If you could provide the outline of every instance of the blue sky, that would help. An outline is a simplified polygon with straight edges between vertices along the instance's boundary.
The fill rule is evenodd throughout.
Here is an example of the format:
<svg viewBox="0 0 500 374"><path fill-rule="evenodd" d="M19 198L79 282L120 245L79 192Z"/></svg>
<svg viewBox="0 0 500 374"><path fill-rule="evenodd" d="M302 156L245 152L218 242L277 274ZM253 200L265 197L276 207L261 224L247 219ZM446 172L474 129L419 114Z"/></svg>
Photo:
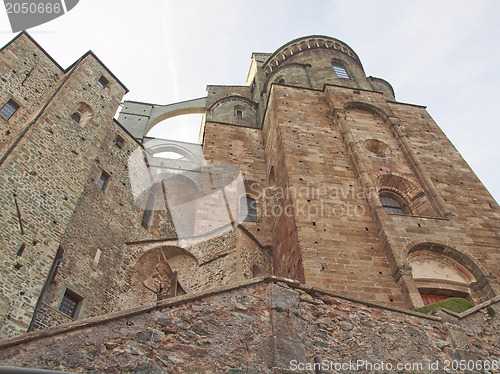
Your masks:
<svg viewBox="0 0 500 374"><path fill-rule="evenodd" d="M321 34L338 38L351 46L361 59L367 74L385 79L393 85L398 101L424 105L496 199L500 201L500 117L496 114L500 103L500 47L500 2L492 0L464 1L460 0L420 1L387 0L299 1L290 0L174 1L80 0L79 4L65 16L27 31L63 66L67 67L91 48L131 91L124 99L164 104L205 96L206 84L245 84L252 52L271 52L292 39L311 34ZM151 135L175 138L186 141L197 141L200 117L165 120ZM13 38L4 9L0 13L0 45Z"/></svg>

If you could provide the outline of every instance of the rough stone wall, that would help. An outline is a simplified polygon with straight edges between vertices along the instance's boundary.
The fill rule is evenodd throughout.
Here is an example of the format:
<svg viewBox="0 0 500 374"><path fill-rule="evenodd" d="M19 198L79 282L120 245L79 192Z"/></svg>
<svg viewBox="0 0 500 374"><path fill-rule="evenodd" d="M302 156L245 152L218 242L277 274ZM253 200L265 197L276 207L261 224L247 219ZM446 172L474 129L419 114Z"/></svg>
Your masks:
<svg viewBox="0 0 500 374"><path fill-rule="evenodd" d="M131 192L130 181L130 174L128 159L131 153L141 147L115 124L106 135L93 162L86 183L71 220L64 233L61 245L64 250L64 258L53 282L51 282L42 300L57 310L67 287L84 299L78 318L83 318L113 311L121 298L120 293L126 280L125 274L131 260L125 242L151 240L155 238L141 225L143 210L135 202ZM111 175L103 191L98 187L97 183L103 171ZM121 148L114 144L117 135L126 140ZM94 258L98 249L102 251L99 261L95 266Z"/></svg>
<svg viewBox="0 0 500 374"><path fill-rule="evenodd" d="M250 222L243 223L249 232L263 245L267 245L269 238L269 228L262 224L263 220L264 188L266 187L265 156L261 131L257 129L237 126L226 125L215 122L207 122L205 126L204 146L203 150L205 159L210 162L224 164L231 164L236 166L240 169L245 185L246 192L256 199L257 204L258 220L256 223Z"/></svg>
<svg viewBox="0 0 500 374"><path fill-rule="evenodd" d="M9 153L4 155L4 161L0 168L0 181L3 187L0 196L4 224L0 227L2 273L7 274L0 283L2 295L2 336L8 336L27 329L42 288L48 276L63 233L71 217L87 179L90 167L106 134L125 89L115 80L92 54L88 54L72 67L56 90L54 96L36 121L32 123L23 136ZM85 123L76 124L70 116L84 102L92 113ZM108 77L109 83L106 88L99 88L97 82L102 74ZM43 54L33 43L31 56L33 52ZM46 69L50 76L46 81L52 81L53 71ZM21 215L22 231L19 221L17 206ZM15 48L15 44L4 49Z"/></svg>
<svg viewBox="0 0 500 374"><path fill-rule="evenodd" d="M68 371L144 372L169 373L235 372L287 373L293 372L314 373L314 362L321 364L323 372L365 372L374 371L389 372L390 370L370 370L370 365L390 365L398 372L446 372L465 372L452 368L464 359L467 365L490 364L498 368L500 357L500 342L496 338L500 332L498 299L459 318L443 312L437 317L428 317L414 313L346 299L330 293L293 283L270 279L265 284L260 280L213 291L206 294L185 295L178 298L117 314L74 323L0 342L0 363L5 366L47 368ZM400 364L412 366L399 368Z"/></svg>
<svg viewBox="0 0 500 374"><path fill-rule="evenodd" d="M238 267L237 272L239 280L249 279L257 276L270 275L272 274L272 264L270 256L267 250L263 248L258 242L240 227L236 229L237 241L237 248L239 256Z"/></svg>
<svg viewBox="0 0 500 374"><path fill-rule="evenodd" d="M11 99L21 106L8 121L0 116L0 152L4 152L12 143L27 123L34 118L38 110L40 110L52 93L54 93L58 85L66 73L41 50L34 47L34 41L27 34L23 33L0 51L0 78L1 82L0 107Z"/></svg>

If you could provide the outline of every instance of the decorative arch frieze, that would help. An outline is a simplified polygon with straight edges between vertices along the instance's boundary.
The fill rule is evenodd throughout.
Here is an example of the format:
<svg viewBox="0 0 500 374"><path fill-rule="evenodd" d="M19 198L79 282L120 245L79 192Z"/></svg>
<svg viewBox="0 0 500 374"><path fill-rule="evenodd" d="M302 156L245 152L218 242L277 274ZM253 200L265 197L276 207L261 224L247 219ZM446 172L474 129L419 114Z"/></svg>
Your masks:
<svg viewBox="0 0 500 374"><path fill-rule="evenodd" d="M295 56L305 51L321 48L333 50L340 52L344 54L353 60L363 69L360 59L354 51L345 43L337 39L325 36L314 35L296 39L287 43L275 51L266 61L263 65L263 68L267 76L269 75L285 61L292 56Z"/></svg>

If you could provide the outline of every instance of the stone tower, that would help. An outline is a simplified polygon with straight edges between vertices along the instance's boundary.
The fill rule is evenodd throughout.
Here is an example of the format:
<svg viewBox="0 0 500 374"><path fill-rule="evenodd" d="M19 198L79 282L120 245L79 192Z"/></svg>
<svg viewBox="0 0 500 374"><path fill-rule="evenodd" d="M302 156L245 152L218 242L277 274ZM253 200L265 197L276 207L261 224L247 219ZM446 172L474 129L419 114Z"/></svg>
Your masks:
<svg viewBox="0 0 500 374"><path fill-rule="evenodd" d="M311 36L293 40L270 54L255 52L245 86L207 86L207 97L168 105L124 101L118 120L112 119L127 89L91 51L64 70L26 33L22 33L0 51L1 86L0 99L1 153L0 168L2 216L1 237L3 274L0 297L0 320L2 337L130 308L168 296L199 292L264 275L275 275L362 300L412 309L451 296L462 296L477 304L499 294L500 210L495 201L422 106L397 102L391 84L379 78L367 77L356 53L345 43L326 36ZM199 145L147 137L148 130L166 118L189 113L204 113ZM159 157L164 152L177 153L178 158Z"/></svg>

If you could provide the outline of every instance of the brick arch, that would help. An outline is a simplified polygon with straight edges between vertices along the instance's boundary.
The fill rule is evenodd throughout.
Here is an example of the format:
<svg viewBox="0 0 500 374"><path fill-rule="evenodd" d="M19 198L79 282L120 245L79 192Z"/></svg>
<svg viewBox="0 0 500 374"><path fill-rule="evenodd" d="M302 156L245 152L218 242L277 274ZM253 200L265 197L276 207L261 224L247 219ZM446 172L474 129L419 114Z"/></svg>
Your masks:
<svg viewBox="0 0 500 374"><path fill-rule="evenodd" d="M461 270L465 275L468 271L472 277L468 291L473 300L483 301L494 296L495 293L487 278L488 273L480 263L473 256L455 248L448 243L435 241L431 241L417 242L409 242L402 253L401 258L404 267L410 267L411 260L420 252L424 257L427 252L432 257L436 259L440 259L452 265L456 263L458 268L462 267L465 271ZM459 289L449 285L449 290ZM436 279L436 284L440 281ZM435 288L440 288L436 286Z"/></svg>
<svg viewBox="0 0 500 374"><path fill-rule="evenodd" d="M421 186L399 175L392 173L380 173L377 178L376 181L377 192L380 194L385 191L398 195L406 204L411 214L419 216L434 216L434 211L424 191Z"/></svg>
<svg viewBox="0 0 500 374"><path fill-rule="evenodd" d="M424 192L419 186L405 178L395 174L391 173L383 173L378 176L376 181L377 191L385 190L392 191L401 195L410 202L414 197Z"/></svg>

